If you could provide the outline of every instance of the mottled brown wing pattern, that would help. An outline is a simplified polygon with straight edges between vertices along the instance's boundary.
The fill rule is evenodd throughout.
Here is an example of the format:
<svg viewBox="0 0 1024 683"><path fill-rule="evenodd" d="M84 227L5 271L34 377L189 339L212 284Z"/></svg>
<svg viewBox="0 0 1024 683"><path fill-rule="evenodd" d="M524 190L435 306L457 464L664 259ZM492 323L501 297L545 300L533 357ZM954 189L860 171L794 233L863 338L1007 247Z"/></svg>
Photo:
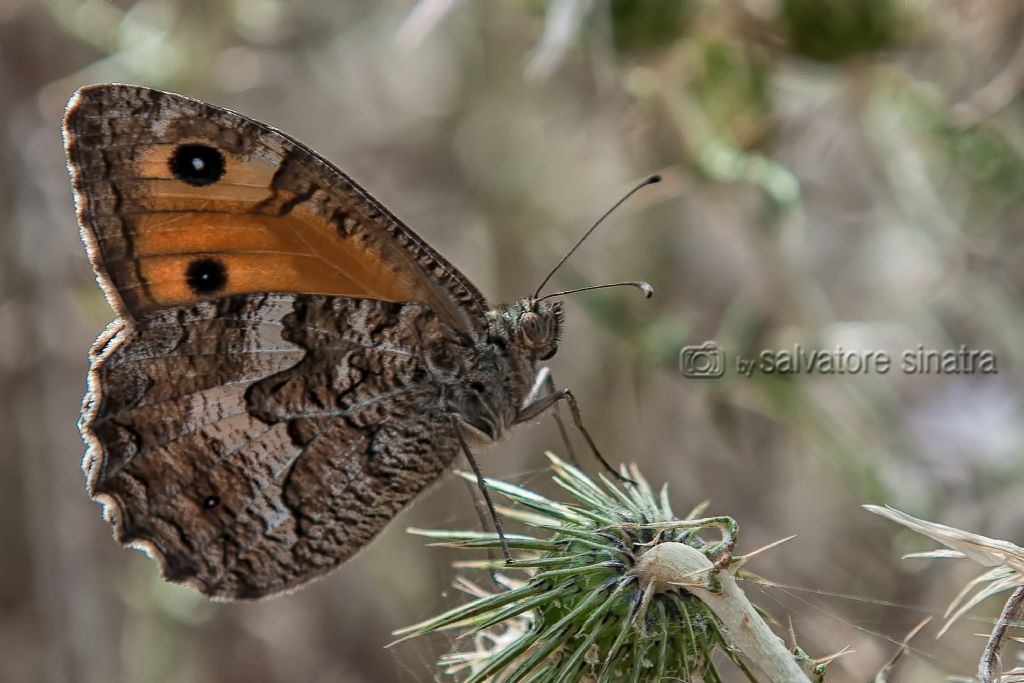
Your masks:
<svg viewBox="0 0 1024 683"><path fill-rule="evenodd" d="M208 596L229 599L260 597L295 587L334 568L370 541L389 520L448 467L458 450L444 413L445 374L444 351L452 333L427 306L309 295L245 294L158 311L130 324L116 323L97 341L82 426L90 448L85 461L89 493L103 501L117 540L143 548L156 558L166 579L191 583Z"/></svg>
<svg viewBox="0 0 1024 683"><path fill-rule="evenodd" d="M92 263L113 307L129 320L161 308L241 293L296 292L427 303L455 329L469 330L480 321L487 304L469 280L345 174L311 150L277 130L231 111L174 94L133 86L113 84L83 87L70 100L64 124L65 142L82 232Z"/></svg>

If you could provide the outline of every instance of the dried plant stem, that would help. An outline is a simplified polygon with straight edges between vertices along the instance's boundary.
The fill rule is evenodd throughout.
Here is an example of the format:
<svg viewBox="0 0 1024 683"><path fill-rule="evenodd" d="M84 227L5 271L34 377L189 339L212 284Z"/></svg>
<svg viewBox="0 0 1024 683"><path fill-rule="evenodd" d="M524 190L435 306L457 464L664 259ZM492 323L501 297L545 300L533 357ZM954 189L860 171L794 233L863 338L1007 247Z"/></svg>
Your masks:
<svg viewBox="0 0 1024 683"><path fill-rule="evenodd" d="M981 683L993 683L1001 676L1001 650L1007 638L1010 627L1019 623L1024 615L1024 586L1018 588L1007 601L1000 616L992 632L979 664L978 676Z"/></svg>
<svg viewBox="0 0 1024 683"><path fill-rule="evenodd" d="M684 543L667 542L657 545L644 554L642 563L637 565L637 571L653 580L655 588L665 588L671 585L683 586L710 608L721 621L734 645L742 650L745 655L760 668L772 683L810 683L810 679L780 638L773 632L754 608L736 582L732 574L726 570L717 570L714 565L703 553Z"/></svg>

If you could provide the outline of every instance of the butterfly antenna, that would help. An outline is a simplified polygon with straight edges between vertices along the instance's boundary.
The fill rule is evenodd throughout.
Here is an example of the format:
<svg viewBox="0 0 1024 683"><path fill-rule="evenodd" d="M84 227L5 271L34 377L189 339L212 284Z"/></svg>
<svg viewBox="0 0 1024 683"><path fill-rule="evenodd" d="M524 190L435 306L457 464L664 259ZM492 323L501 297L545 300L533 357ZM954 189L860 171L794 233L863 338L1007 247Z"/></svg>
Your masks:
<svg viewBox="0 0 1024 683"><path fill-rule="evenodd" d="M629 191L601 216L583 235L575 244L560 260L544 279L534 294L533 299L537 299L541 291L551 278L603 221L635 193L644 187L661 181L661 175L652 175L640 183ZM605 286L617 286L615 285L602 285ZM648 289L651 287L647 285Z"/></svg>
<svg viewBox="0 0 1024 683"><path fill-rule="evenodd" d="M624 282L619 282L588 286L561 291L549 294L535 300L539 302L546 299L575 293L579 292L623 286L631 286L637 288L642 292L645 298L650 298L653 294L653 288L648 282L642 281L628 281Z"/></svg>

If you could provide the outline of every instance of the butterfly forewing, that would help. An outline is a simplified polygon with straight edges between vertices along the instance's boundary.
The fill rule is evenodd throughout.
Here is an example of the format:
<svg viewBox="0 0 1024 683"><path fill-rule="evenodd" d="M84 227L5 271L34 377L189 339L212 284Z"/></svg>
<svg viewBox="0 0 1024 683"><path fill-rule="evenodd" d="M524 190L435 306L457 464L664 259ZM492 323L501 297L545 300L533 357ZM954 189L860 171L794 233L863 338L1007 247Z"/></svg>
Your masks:
<svg viewBox="0 0 1024 683"><path fill-rule="evenodd" d="M454 326L466 329L482 316L487 304L467 279L340 170L285 134L234 112L177 95L125 84L83 87L69 101L64 134L83 236L96 270L116 311L132 318L163 307L240 293L297 292L428 303Z"/></svg>

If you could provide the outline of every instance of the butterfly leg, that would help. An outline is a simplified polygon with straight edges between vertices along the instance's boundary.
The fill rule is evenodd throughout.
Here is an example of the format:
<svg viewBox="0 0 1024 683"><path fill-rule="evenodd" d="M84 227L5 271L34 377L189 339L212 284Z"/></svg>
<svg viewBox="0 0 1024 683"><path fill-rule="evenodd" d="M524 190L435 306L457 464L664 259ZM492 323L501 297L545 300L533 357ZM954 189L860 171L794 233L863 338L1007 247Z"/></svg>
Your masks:
<svg viewBox="0 0 1024 683"><path fill-rule="evenodd" d="M465 437L465 429L461 416L452 413L449 417L452 424L464 454L477 479L477 484L481 493L499 539L506 564L511 565L513 561L503 529L501 519L496 510L489 490L485 483L484 478L479 466Z"/></svg>
<svg viewBox="0 0 1024 683"><path fill-rule="evenodd" d="M588 431L583 424L579 408L575 397L570 389L566 388L543 395L524 405L518 412L516 419L516 423L528 421L538 416L554 406L561 400L565 400L568 404L573 422L578 431L582 434L595 458L616 478L627 483L636 484L632 480L620 473L611 466L603 456Z"/></svg>
<svg viewBox="0 0 1024 683"><path fill-rule="evenodd" d="M545 392L551 394L557 393L557 389L553 379L553 375L549 367L544 366L537 372L532 386L524 402L524 406L534 402ZM553 408L552 414L559 431L569 459L574 465L579 466L579 462L574 451L558 406L556 402Z"/></svg>

